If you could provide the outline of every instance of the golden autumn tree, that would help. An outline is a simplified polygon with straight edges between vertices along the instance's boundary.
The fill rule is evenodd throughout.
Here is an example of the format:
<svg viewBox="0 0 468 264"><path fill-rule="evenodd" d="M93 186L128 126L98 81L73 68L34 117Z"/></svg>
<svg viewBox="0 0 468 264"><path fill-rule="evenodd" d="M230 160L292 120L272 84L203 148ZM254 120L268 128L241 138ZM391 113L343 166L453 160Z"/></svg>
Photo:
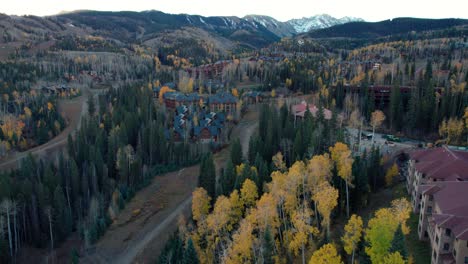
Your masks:
<svg viewBox="0 0 468 264"><path fill-rule="evenodd" d="M279 214L278 215L277 205L274 196L270 193L264 193L261 198L257 202L256 207L252 209L250 214L245 218L251 223L261 232L264 233L268 227L271 228L272 235L276 234L280 225Z"/></svg>
<svg viewBox="0 0 468 264"><path fill-rule="evenodd" d="M344 228L345 232L341 240L342 240L344 244L344 248L347 254L352 256L351 261L351 263L354 263L355 253L356 249L358 245L361 240L363 229L363 222L361 217L354 214L353 214Z"/></svg>
<svg viewBox="0 0 468 264"><path fill-rule="evenodd" d="M253 230L253 226L250 222L246 220L242 220L240 224L239 228L234 234L232 243L227 252L227 255L224 260L224 263L229 264L251 263L253 258L253 253L252 249L255 237L252 234Z"/></svg>
<svg viewBox="0 0 468 264"><path fill-rule="evenodd" d="M463 133L465 126L464 122L461 120L457 118L450 118L448 121L445 119L442 121L439 127L439 135L445 138L447 144L454 143L458 143L460 140L460 138Z"/></svg>
<svg viewBox="0 0 468 264"><path fill-rule="evenodd" d="M399 252L393 252L395 253L388 254L384 259L382 263L383 264L406 264L406 263L404 259Z"/></svg>
<svg viewBox="0 0 468 264"><path fill-rule="evenodd" d="M347 217L349 217L349 187L353 187L352 182L352 169L353 159L351 153L351 151L345 143L338 142L332 147L330 147L330 151L332 159L334 162L338 171L338 176L344 180L346 189L346 207Z"/></svg>
<svg viewBox="0 0 468 264"><path fill-rule="evenodd" d="M289 244L289 249L297 256L300 249L302 254L302 263L304 264L306 263L305 256L305 248L309 241L310 235L316 235L320 232L318 229L310 225L312 213L310 209L304 206L300 206L291 216L291 222L293 227L292 232L292 238Z"/></svg>
<svg viewBox="0 0 468 264"><path fill-rule="evenodd" d="M230 195L229 197L229 201L231 206L230 213L230 217L234 223L235 223L239 222L242 217L244 210L244 203L241 198L239 194L238 190L234 190Z"/></svg>
<svg viewBox="0 0 468 264"><path fill-rule="evenodd" d="M193 196L192 201L192 215L194 220L198 222L199 221L203 220L208 214L211 207L210 203L211 199L208 194L206 190L203 188L199 187L194 190L192 196Z"/></svg>
<svg viewBox="0 0 468 264"><path fill-rule="evenodd" d="M316 201L318 210L322 216L322 227L326 227L327 233L328 238L330 234L330 229L331 213L333 209L337 206L338 201L338 190L333 187L327 182L322 182L319 187L319 191L313 195L313 200Z"/></svg>
<svg viewBox="0 0 468 264"><path fill-rule="evenodd" d="M284 158L281 152L279 152L272 157L272 161L276 170L283 172L285 172L287 169L286 165L284 161Z"/></svg>
<svg viewBox="0 0 468 264"><path fill-rule="evenodd" d="M227 243L230 233L239 219L236 219L232 213L232 207L231 200L225 196L223 194L217 198L212 213L207 216L206 221L206 244L205 251L203 252L208 263L212 263L216 257L215 252L219 245Z"/></svg>
<svg viewBox="0 0 468 264"><path fill-rule="evenodd" d="M239 93L237 89L238 88L232 88L231 92L233 96L237 97L238 98L239 97Z"/></svg>
<svg viewBox="0 0 468 264"><path fill-rule="evenodd" d="M241 200L246 208L249 208L255 205L256 201L258 198L258 193L256 184L251 180L250 179L246 179L242 185L241 192Z"/></svg>
<svg viewBox="0 0 468 264"><path fill-rule="evenodd" d="M365 251L369 256L373 264L374 263L383 263L386 256L389 252L394 235L399 223L395 218L394 214L390 208L384 208L378 210L373 218L369 220L368 226L365 233L365 238L369 246L365 247Z"/></svg>
<svg viewBox="0 0 468 264"><path fill-rule="evenodd" d="M309 264L343 264L343 263L340 256L339 256L335 247L333 244L326 244L314 252L309 262Z"/></svg>
<svg viewBox="0 0 468 264"><path fill-rule="evenodd" d="M371 113L371 124L373 131L372 138L372 142L374 142L375 130L376 128L380 127L385 119L386 118L384 113L382 111L378 110L375 111Z"/></svg>
<svg viewBox="0 0 468 264"><path fill-rule="evenodd" d="M404 235L408 235L410 231L410 228L406 225L407 221L410 217L411 211L411 206L410 202L406 199L405 198L401 198L392 201L392 205L391 209L393 213L393 217L397 220L399 224L401 224L402 231Z"/></svg>
<svg viewBox="0 0 468 264"><path fill-rule="evenodd" d="M398 168L396 164L394 163L387 171L385 177L385 182L387 187L389 187L394 184L395 178L399 175L398 171Z"/></svg>
<svg viewBox="0 0 468 264"><path fill-rule="evenodd" d="M169 92L173 92L175 91L167 86L163 86L163 88L162 86L159 92L158 98L159 98L160 103L163 103L163 99L165 99L163 97L165 93Z"/></svg>

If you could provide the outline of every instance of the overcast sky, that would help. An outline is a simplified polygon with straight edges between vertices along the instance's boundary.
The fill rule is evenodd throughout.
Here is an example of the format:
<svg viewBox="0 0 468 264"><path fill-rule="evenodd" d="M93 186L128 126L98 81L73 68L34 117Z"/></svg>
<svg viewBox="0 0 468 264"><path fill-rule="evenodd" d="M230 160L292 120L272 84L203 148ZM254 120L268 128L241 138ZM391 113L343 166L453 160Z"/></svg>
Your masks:
<svg viewBox="0 0 468 264"><path fill-rule="evenodd" d="M247 0L115 0L3 0L0 6L0 13L20 15L31 14L40 16L57 14L62 11L69 11L87 9L96 10L117 11L126 10L139 11L152 9L175 14L183 13L207 16L237 16L241 17L248 14L257 14L271 16L281 21L285 21L292 18L309 17L318 14L326 13L339 18L345 16L360 17L368 21L378 21L398 17L449 18L468 18L468 0L447 0L443 1L427 0L393 0L387 1L369 0Z"/></svg>

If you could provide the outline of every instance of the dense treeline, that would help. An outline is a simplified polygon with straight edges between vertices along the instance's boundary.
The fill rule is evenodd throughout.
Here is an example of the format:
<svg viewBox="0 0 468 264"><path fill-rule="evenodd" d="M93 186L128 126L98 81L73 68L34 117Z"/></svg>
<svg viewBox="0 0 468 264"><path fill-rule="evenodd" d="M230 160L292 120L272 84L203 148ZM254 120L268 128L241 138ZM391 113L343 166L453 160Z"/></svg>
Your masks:
<svg viewBox="0 0 468 264"><path fill-rule="evenodd" d="M240 187L227 194L212 198L204 188L198 188L193 192L192 213L193 221L188 225L183 224L164 249L157 263L255 263L292 263L301 259L303 264L313 251L312 257L308 263L327 263L334 260L338 263L346 253L348 259L359 259L360 263L382 263L383 259L391 258L397 261L392 263L404 263L409 257L404 248L404 234L408 234L409 228L405 225L411 210L410 203L404 199L393 200L391 207L379 210L367 224L366 230L362 218L356 215L349 217L341 239L343 244L334 238L337 231L330 228L334 218L340 215L340 205L342 201L339 188L346 183L352 188L359 189L359 179L354 176L356 163L346 145L338 142L323 154L297 161L288 168L280 153L273 157L274 168L269 182L264 184L263 191L259 190L252 179L245 179ZM366 203L353 195L350 199L362 208ZM377 166L380 161L377 154Z"/></svg>
<svg viewBox="0 0 468 264"><path fill-rule="evenodd" d="M192 260L204 263L274 263L281 260L288 262L312 248L316 248L330 240L327 235L331 232L329 226L332 217L347 215L367 205L369 201L369 192L381 188L384 184L382 164L382 157L378 148L372 148L369 153L364 152L360 157L351 158L351 153L347 146L336 142L346 138L336 119L326 120L322 116L313 117L310 113L306 114L304 120L294 120L286 106L279 108L266 105L261 107L258 134L251 138L246 158L242 154L242 148L239 140L234 139L231 145L230 157L216 184L212 157L208 156L203 160L200 172L200 188L193 193L193 226L189 224L173 237L162 252L158 263L186 263L184 259L191 251L189 244L194 243L197 254L190 253ZM360 258L365 260L364 245L360 243L359 250Z"/></svg>
<svg viewBox="0 0 468 264"><path fill-rule="evenodd" d="M0 175L0 198L2 206L0 243L3 263L13 258L24 243L40 247L55 247L72 232L77 230L87 244L95 242L103 234L110 221L124 205L124 201L130 199L137 190L149 182L152 175L196 162L200 154L196 147L182 144L176 144L164 134L165 116L157 107L152 98L152 90L138 86L126 86L119 89L114 89L96 99L90 98L88 105L89 117L83 119L81 127L74 138L68 137L67 153L50 162L29 157L23 160L19 169L11 172Z"/></svg>
<svg viewBox="0 0 468 264"><path fill-rule="evenodd" d="M378 22L354 22L323 29L308 33L309 36L316 38L337 38L341 37L348 38L373 38L400 34L414 31L418 32L448 28L460 25L464 25L468 24L468 21L464 19L432 19L410 18L394 18L396 19L386 20Z"/></svg>

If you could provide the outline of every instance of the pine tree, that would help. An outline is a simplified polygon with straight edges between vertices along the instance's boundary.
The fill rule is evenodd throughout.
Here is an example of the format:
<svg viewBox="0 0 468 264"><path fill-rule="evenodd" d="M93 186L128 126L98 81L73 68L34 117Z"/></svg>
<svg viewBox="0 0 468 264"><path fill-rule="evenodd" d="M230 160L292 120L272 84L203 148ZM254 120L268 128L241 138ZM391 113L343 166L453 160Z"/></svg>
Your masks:
<svg viewBox="0 0 468 264"><path fill-rule="evenodd" d="M273 259L275 253L274 251L275 249L274 240L271 233L270 228L267 226L266 230L263 236L263 249L262 253L263 257L263 263L266 264L273 264L275 263L274 258Z"/></svg>
<svg viewBox="0 0 468 264"><path fill-rule="evenodd" d="M391 241L390 253L399 252L401 256L405 259L407 259L408 255L407 250L405 244L405 237L403 233L401 225L399 225L394 235L392 242Z"/></svg>
<svg viewBox="0 0 468 264"><path fill-rule="evenodd" d="M220 185L222 186L222 190L224 195L229 195L232 191L234 188L235 183L236 179L236 175L235 168L231 160L229 159L228 159L225 170L223 172L221 179Z"/></svg>
<svg viewBox="0 0 468 264"><path fill-rule="evenodd" d="M216 197L216 178L215 167L213 161L213 157L211 153L208 154L208 155L203 158L200 167L200 173L198 186L204 188L207 192L210 197Z"/></svg>
<svg viewBox="0 0 468 264"><path fill-rule="evenodd" d="M233 165L235 165L236 166L241 164L242 162L242 146L241 146L239 138L236 138L233 142L231 147L231 151L230 155Z"/></svg>
<svg viewBox="0 0 468 264"><path fill-rule="evenodd" d="M182 264L198 264L199 262L197 253L193 244L193 242L191 238L189 238L188 242L187 240L187 245L184 252L182 262Z"/></svg>
<svg viewBox="0 0 468 264"><path fill-rule="evenodd" d="M96 110L94 99L94 96L91 94L88 99L87 104L88 102L88 112L90 116L93 116Z"/></svg>

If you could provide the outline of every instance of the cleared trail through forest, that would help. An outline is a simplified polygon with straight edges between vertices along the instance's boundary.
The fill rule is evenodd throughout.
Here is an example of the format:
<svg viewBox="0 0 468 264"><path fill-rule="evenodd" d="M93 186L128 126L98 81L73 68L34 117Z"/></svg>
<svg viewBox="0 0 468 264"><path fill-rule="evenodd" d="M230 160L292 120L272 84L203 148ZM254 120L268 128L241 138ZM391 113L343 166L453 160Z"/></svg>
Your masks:
<svg viewBox="0 0 468 264"><path fill-rule="evenodd" d="M80 258L80 263L154 263L159 255L167 240L177 228L180 216L190 217L192 193L198 183L199 166L197 165L155 177L151 184L138 192L132 200L119 214L109 229L87 256ZM258 125L258 113L257 109L247 112L232 132L231 139L239 137L245 154L247 152L249 139L254 133ZM229 148L226 148L214 155L214 159L217 169L223 166L229 156Z"/></svg>

